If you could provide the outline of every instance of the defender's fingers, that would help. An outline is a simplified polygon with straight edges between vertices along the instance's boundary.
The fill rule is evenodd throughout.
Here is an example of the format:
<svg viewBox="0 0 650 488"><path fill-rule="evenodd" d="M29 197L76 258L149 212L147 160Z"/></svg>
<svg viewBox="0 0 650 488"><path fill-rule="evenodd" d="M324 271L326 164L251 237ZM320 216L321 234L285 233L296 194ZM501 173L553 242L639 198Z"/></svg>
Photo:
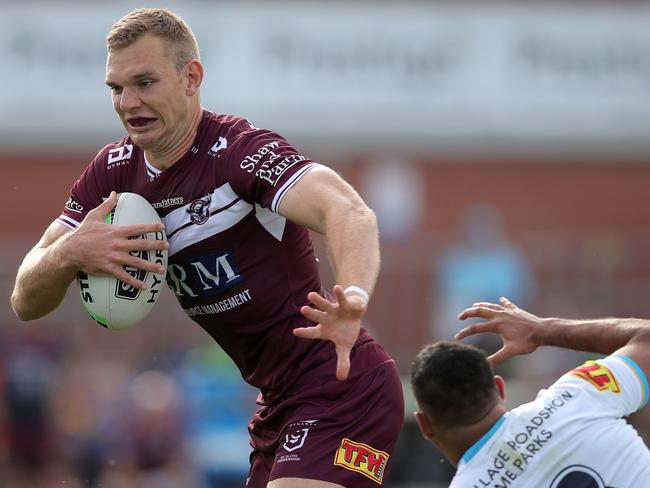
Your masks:
<svg viewBox="0 0 650 488"><path fill-rule="evenodd" d="M493 367L497 365L507 359L511 356L506 350L506 349L502 347L501 349L487 358L490 363L491 363Z"/></svg>
<svg viewBox="0 0 650 488"><path fill-rule="evenodd" d="M470 307L461 312L458 316L459 320L463 320L467 318L482 318L489 319L493 317L499 311L490 308L480 307Z"/></svg>
<svg viewBox="0 0 650 488"><path fill-rule="evenodd" d="M490 309L497 311L501 310L504 308L499 304L498 304L490 302L477 302L472 305L472 308L477 307L482 307Z"/></svg>
<svg viewBox="0 0 650 488"><path fill-rule="evenodd" d="M455 339L458 340L474 335L487 332L492 332L494 328L494 324L490 322L485 322L481 323L473 324L461 330L455 335Z"/></svg>
<svg viewBox="0 0 650 488"><path fill-rule="evenodd" d="M305 327L297 328L293 330L293 334L298 337L306 339L320 339L322 330L321 326L319 325L312 327Z"/></svg>
<svg viewBox="0 0 650 488"><path fill-rule="evenodd" d="M518 307L508 299L505 297L501 297L499 300L500 304L504 307L510 309L514 309Z"/></svg>

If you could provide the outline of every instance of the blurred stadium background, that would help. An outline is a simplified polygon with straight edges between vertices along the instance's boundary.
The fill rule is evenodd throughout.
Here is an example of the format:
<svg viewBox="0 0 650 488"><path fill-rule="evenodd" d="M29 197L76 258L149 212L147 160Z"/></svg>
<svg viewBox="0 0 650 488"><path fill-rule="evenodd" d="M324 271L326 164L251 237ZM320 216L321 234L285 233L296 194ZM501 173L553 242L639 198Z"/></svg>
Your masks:
<svg viewBox="0 0 650 488"><path fill-rule="evenodd" d="M619 1L355 2L188 1L163 3L186 18L197 34L207 74L203 92L203 105L217 112L238 114L284 135L305 154L334 167L351 180L378 214L382 233L383 268L368 318L368 327L396 359L406 381L413 356L425 342L450 337L460 326L454 315L476 300L494 300L504 294L536 314L577 317L650 315L650 9L646 2ZM104 85L105 34L116 19L141 3L0 1L0 251L0 284L5 297L0 306L0 487L242 487L248 460L246 421L254 409L254 394L207 335L185 318L168 291L147 321L126 332L105 331L86 317L74 288L58 311L36 323L20 324L11 312L9 298L19 261L61 209L70 186L101 146L123 135ZM409 413L415 408L408 397L407 416L388 487L445 486L453 470L441 455L421 439ZM526 400L585 356L549 349L503 366L511 406ZM646 441L650 441L650 412L630 417ZM483 340L481 346L494 350L494 340ZM326 286L333 284L328 268L324 268ZM316 239L324 263L322 241Z"/></svg>

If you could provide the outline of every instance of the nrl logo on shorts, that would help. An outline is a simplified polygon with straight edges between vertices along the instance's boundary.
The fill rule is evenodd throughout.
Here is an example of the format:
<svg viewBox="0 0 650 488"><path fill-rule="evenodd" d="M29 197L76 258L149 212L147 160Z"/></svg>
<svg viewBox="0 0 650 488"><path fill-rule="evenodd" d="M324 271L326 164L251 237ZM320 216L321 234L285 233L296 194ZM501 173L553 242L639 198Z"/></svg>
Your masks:
<svg viewBox="0 0 650 488"><path fill-rule="evenodd" d="M204 224L209 219L210 215L210 204L212 199L210 194L206 196L201 198L193 201L189 206L190 207L186 210L190 217L191 222L195 224L200 225Z"/></svg>
<svg viewBox="0 0 650 488"><path fill-rule="evenodd" d="M285 441L282 446L286 451L291 452L301 448L304 444L309 432L309 427L313 426L318 420L307 420L290 424L288 428L292 429L285 435Z"/></svg>

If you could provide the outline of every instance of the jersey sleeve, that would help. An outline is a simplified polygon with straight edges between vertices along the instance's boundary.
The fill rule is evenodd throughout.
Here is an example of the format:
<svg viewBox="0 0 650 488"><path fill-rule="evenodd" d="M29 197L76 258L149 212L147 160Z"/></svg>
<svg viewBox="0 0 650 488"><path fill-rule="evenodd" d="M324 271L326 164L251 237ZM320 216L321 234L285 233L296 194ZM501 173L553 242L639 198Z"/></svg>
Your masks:
<svg viewBox="0 0 650 488"><path fill-rule="evenodd" d="M252 129L241 134L233 146L229 168L229 182L235 192L243 199L251 203L256 203L276 213L282 199L288 190L296 184L316 163L301 154L279 135L263 129Z"/></svg>
<svg viewBox="0 0 650 488"><path fill-rule="evenodd" d="M63 211L56 220L60 223L73 230L77 228L86 216L88 212L102 203L104 197L109 195L110 191L107 187L107 182L101 170L102 166L101 162L105 159L105 149L100 152L86 168L80 177L73 185L70 191L69 197L64 206Z"/></svg>
<svg viewBox="0 0 650 488"><path fill-rule="evenodd" d="M644 407L648 401L648 380L639 366L629 357L621 355L614 355L601 359L588 361L570 371L557 381L554 386L559 387L575 386L587 394L588 401L584 402L585 408L596 409L600 414L607 413L619 417L626 416Z"/></svg>

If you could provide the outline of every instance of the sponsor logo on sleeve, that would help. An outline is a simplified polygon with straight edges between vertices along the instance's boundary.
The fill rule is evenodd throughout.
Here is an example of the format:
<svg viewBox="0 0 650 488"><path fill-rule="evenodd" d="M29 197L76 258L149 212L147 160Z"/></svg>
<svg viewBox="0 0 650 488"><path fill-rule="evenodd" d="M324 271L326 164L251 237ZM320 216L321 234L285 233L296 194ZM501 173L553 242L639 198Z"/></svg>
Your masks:
<svg viewBox="0 0 650 488"><path fill-rule="evenodd" d="M306 159L306 157L299 155L289 155L284 157L281 161L273 165L269 164L263 164L261 168L256 172L256 176L268 182L275 187L281 177L288 169Z"/></svg>
<svg viewBox="0 0 650 488"><path fill-rule="evenodd" d="M294 165L306 160L307 158L298 154L283 155L279 154L275 151L279 148L279 142L276 140L262 146L255 154L245 157L240 164L241 169L249 173L254 173L259 178L268 182L271 186L275 186L283 174Z"/></svg>
<svg viewBox="0 0 650 488"><path fill-rule="evenodd" d="M371 479L381 485L389 456L386 452L380 451L362 443L358 443L344 437L335 455L334 464L349 470L357 472Z"/></svg>
<svg viewBox="0 0 650 488"><path fill-rule="evenodd" d="M602 391L608 390L614 393L620 393L620 387L612 371L605 366L594 361L588 361L579 367L571 371L571 374L575 375L587 381L594 386L597 390Z"/></svg>
<svg viewBox="0 0 650 488"><path fill-rule="evenodd" d="M70 211L78 213L83 213L84 208L81 204L76 201L71 197L69 197L69 198L65 204L65 208Z"/></svg>

